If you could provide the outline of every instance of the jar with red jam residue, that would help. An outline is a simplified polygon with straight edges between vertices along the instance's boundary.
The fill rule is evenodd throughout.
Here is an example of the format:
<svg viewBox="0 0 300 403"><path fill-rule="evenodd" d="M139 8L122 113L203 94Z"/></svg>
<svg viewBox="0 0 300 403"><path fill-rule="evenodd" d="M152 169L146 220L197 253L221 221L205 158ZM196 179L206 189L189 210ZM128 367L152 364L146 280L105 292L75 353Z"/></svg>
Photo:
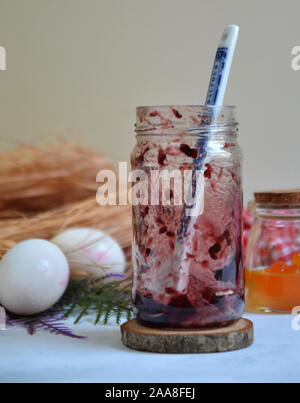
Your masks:
<svg viewBox="0 0 300 403"><path fill-rule="evenodd" d="M185 106L161 106L157 107L137 107L137 143L131 157L132 169L146 173L148 180L148 196L133 205L133 304L136 318L144 324L153 326L193 328L226 326L242 316L244 305L244 284L242 264L242 223L241 150L237 142L238 125L235 115L235 107ZM169 187L159 186L159 203L153 203L150 193L156 188L151 175L154 171L159 173L175 171L182 173L183 178L186 171L193 172L187 185L183 179L182 189L188 186L192 187L192 195L201 195L202 205L197 214L187 214L198 201L194 199L189 206L184 198L182 203L175 202L175 181L169 180ZM167 192L169 196L168 203L161 201Z"/></svg>

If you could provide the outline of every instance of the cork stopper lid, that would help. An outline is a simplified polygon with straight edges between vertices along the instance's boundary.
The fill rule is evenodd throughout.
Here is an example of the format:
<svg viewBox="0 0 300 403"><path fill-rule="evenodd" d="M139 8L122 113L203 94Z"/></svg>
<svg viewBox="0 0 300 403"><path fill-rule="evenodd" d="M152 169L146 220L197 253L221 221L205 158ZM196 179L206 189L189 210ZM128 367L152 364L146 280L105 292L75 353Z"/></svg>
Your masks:
<svg viewBox="0 0 300 403"><path fill-rule="evenodd" d="M255 202L259 204L285 205L300 205L300 189L296 189L292 190L282 190L263 192L256 192L255 195Z"/></svg>

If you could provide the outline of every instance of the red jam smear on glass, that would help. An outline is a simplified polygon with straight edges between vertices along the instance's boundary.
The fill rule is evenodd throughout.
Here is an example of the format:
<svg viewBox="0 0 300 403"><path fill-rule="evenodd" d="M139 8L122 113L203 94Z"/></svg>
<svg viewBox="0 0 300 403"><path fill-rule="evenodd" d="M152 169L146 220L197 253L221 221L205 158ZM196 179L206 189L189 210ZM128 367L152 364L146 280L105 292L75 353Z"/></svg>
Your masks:
<svg viewBox="0 0 300 403"><path fill-rule="evenodd" d="M223 326L242 316L244 305L244 286L242 264L242 219L242 196L240 174L240 164L232 157L235 146L234 141L217 139L206 155L202 155L205 192L204 197L204 212L200 215L189 219L186 233L181 241L177 240L182 217L183 206L143 205L133 206L133 253L134 265L133 288L133 304L136 317L145 324L167 327L179 327L190 328ZM200 151L199 139L185 137L184 133L175 136L141 137L132 156L132 168L143 169L149 174L152 169L193 169L196 158ZM179 122L184 118L188 120L183 109L175 112L171 108L168 116L163 116L158 112L141 113L140 120L150 125L154 123L151 118L163 123L166 130L176 118ZM195 124L201 124L201 115Z"/></svg>

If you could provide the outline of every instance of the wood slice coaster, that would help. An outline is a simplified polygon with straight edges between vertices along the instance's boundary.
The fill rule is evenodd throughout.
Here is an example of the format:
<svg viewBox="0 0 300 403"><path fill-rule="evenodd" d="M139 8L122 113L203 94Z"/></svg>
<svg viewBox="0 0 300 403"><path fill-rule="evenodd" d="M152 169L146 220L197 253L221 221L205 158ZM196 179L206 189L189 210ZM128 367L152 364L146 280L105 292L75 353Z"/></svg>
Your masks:
<svg viewBox="0 0 300 403"><path fill-rule="evenodd" d="M236 321L229 326L215 329L179 329L153 328L144 326L135 319L130 320L121 326L122 339L122 343L129 348L141 351L145 351L159 353L208 353L232 351L245 348L251 345L254 341L253 322L243 318Z"/></svg>

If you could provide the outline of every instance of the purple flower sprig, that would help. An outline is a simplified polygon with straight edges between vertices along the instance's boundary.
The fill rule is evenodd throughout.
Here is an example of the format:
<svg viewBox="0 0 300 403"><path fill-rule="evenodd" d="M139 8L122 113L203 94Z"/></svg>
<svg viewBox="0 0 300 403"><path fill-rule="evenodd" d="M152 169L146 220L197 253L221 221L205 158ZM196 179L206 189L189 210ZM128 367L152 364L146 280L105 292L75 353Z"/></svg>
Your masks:
<svg viewBox="0 0 300 403"><path fill-rule="evenodd" d="M35 334L39 330L44 330L49 332L52 334L60 335L78 339L84 339L87 337L77 335L72 332L70 328L65 325L65 318L61 316L61 313L53 313L52 314L48 313L43 314L34 316L24 317L18 317L11 314L7 314L7 318L6 323L7 327L15 326L16 325L20 325L26 328L27 332L31 335Z"/></svg>

